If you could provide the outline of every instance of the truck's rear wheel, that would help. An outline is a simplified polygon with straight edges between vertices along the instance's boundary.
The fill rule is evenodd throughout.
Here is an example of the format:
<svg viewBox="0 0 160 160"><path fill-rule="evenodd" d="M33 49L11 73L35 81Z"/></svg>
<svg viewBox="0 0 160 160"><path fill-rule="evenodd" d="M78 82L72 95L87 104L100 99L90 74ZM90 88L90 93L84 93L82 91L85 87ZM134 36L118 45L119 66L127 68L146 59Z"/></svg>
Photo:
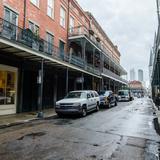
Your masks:
<svg viewBox="0 0 160 160"><path fill-rule="evenodd" d="M97 103L96 107L96 111L99 111L99 103Z"/></svg>
<svg viewBox="0 0 160 160"><path fill-rule="evenodd" d="M85 108L83 108L82 111L82 117L85 117L87 114L87 112Z"/></svg>

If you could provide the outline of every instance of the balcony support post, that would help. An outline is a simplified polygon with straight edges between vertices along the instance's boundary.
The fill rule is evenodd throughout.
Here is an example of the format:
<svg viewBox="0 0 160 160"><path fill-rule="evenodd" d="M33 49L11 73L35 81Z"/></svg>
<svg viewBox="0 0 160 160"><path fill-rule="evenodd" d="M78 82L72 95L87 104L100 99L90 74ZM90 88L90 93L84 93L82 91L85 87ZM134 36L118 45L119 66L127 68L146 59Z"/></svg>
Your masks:
<svg viewBox="0 0 160 160"><path fill-rule="evenodd" d="M158 86L160 90L160 74L159 71L160 73L159 67L160 69L159 65L160 65L158 61L157 65L158 71L157 77L158 75Z"/></svg>
<svg viewBox="0 0 160 160"><path fill-rule="evenodd" d="M111 72L111 60L109 58L109 69Z"/></svg>
<svg viewBox="0 0 160 160"><path fill-rule="evenodd" d="M108 90L110 90L111 89L110 84L110 78L108 82L109 86Z"/></svg>
<svg viewBox="0 0 160 160"><path fill-rule="evenodd" d="M53 101L54 107L55 107L57 99L57 88L58 82L58 78L57 74L55 75L54 75L53 79L54 77L54 88Z"/></svg>
<svg viewBox="0 0 160 160"><path fill-rule="evenodd" d="M86 63L86 40L85 39L81 39L82 52L82 56L85 63Z"/></svg>
<svg viewBox="0 0 160 160"><path fill-rule="evenodd" d="M100 54L100 69L103 74L104 62L104 56L102 52Z"/></svg>
<svg viewBox="0 0 160 160"><path fill-rule="evenodd" d="M94 90L94 77L92 75L92 90Z"/></svg>
<svg viewBox="0 0 160 160"><path fill-rule="evenodd" d="M101 83L101 90L104 90L104 78L102 76Z"/></svg>
<svg viewBox="0 0 160 160"><path fill-rule="evenodd" d="M114 92L113 90L114 94L116 90L115 82L116 84L116 81L115 81L113 81Z"/></svg>
<svg viewBox="0 0 160 160"><path fill-rule="evenodd" d="M81 76L82 78L81 89L84 90L84 74L82 72Z"/></svg>
<svg viewBox="0 0 160 160"><path fill-rule="evenodd" d="M37 117L39 118L43 118L44 116L44 114L42 110L43 110L43 101L42 103L43 99L43 87L44 73L44 59L42 59L41 62L41 69L39 70L38 81L39 86L38 95L38 112Z"/></svg>
<svg viewBox="0 0 160 160"><path fill-rule="evenodd" d="M66 71L66 95L68 92L68 74L69 70L67 66Z"/></svg>
<svg viewBox="0 0 160 160"><path fill-rule="evenodd" d="M93 61L92 59L93 63L93 67L95 67L95 53L96 49L94 47L93 50Z"/></svg>

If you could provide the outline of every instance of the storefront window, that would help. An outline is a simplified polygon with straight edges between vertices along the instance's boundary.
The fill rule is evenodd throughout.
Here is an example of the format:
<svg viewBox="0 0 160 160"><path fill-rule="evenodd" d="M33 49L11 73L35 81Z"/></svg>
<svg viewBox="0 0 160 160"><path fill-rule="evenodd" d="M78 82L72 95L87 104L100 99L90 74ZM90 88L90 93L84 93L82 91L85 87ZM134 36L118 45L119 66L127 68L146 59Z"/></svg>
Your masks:
<svg viewBox="0 0 160 160"><path fill-rule="evenodd" d="M15 92L16 94L15 90L16 78L15 72L5 71L0 71L0 105L15 104Z"/></svg>

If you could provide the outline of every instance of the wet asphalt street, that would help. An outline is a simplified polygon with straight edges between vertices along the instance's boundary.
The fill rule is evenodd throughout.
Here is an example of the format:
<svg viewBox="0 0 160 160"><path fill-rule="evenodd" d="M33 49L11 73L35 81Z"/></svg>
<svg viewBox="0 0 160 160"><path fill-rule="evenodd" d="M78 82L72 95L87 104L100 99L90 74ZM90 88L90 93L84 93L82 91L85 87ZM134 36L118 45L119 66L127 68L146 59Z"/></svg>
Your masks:
<svg viewBox="0 0 160 160"><path fill-rule="evenodd" d="M153 115L152 104L149 99L145 98L137 99L131 102L120 102L117 107L115 107L108 109L102 109L98 112L94 112L83 118L74 118L76 117L68 118L69 117L61 118L56 117L52 119L36 121L29 123L0 130L0 160L145 160L159 160L159 155L158 150L160 150L160 136L155 132L153 122Z"/></svg>

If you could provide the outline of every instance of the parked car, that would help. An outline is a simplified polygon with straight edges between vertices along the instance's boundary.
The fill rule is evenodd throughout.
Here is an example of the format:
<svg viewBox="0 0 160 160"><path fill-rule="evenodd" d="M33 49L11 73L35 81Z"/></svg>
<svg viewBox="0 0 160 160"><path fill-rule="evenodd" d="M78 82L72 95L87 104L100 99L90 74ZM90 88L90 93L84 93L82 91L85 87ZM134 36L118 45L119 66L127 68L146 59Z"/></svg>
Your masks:
<svg viewBox="0 0 160 160"><path fill-rule="evenodd" d="M65 98L57 102L56 103L55 111L59 116L63 116L65 114L81 114L83 117L87 115L87 113L94 110L98 111L99 109L100 100L99 97L98 93L96 91L88 90L84 90L80 91L73 91L69 92Z"/></svg>
<svg viewBox="0 0 160 160"><path fill-rule="evenodd" d="M118 101L132 101L134 98L132 93L128 90L119 90L118 93Z"/></svg>
<svg viewBox="0 0 160 160"><path fill-rule="evenodd" d="M129 90L130 101L134 100L134 94L130 91Z"/></svg>
<svg viewBox="0 0 160 160"><path fill-rule="evenodd" d="M103 106L107 106L109 108L112 106L117 106L117 101L116 97L111 90L105 90L107 91L104 90L99 92L100 100L100 105Z"/></svg>

